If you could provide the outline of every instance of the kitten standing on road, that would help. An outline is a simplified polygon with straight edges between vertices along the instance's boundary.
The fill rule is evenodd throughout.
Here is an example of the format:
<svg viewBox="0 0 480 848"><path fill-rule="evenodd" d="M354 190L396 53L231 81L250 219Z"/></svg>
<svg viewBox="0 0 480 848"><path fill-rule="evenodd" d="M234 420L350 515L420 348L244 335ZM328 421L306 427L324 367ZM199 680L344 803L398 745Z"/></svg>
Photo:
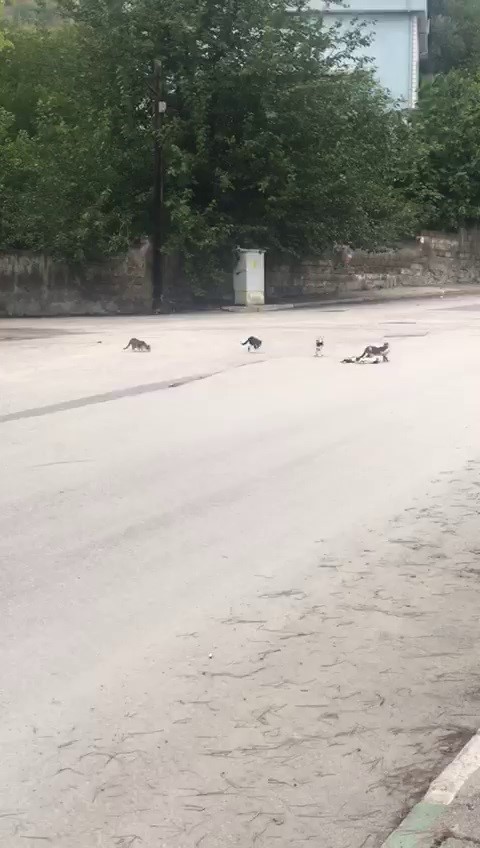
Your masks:
<svg viewBox="0 0 480 848"><path fill-rule="evenodd" d="M243 346L248 345L247 349L250 353L250 349L257 350L262 346L262 341L254 336L249 336L245 342L241 343Z"/></svg>

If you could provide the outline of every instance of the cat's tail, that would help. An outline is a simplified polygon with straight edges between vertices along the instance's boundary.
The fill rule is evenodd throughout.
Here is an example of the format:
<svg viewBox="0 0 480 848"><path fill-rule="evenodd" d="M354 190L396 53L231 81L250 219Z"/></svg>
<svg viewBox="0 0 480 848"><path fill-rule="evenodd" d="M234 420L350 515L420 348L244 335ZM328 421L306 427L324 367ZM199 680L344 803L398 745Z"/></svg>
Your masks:
<svg viewBox="0 0 480 848"><path fill-rule="evenodd" d="M242 346L244 346L250 343L248 342L251 340L247 339L246 341L241 343Z"/></svg>

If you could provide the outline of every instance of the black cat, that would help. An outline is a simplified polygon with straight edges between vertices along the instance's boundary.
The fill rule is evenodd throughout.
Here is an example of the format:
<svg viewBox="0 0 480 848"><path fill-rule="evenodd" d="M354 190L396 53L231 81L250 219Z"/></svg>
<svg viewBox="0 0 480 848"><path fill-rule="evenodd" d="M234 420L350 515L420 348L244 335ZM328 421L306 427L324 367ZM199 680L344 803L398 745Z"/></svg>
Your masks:
<svg viewBox="0 0 480 848"><path fill-rule="evenodd" d="M250 353L250 349L257 350L261 347L262 343L262 341L254 336L250 336L245 342L241 343L243 347L244 346L247 345L248 347L247 348Z"/></svg>

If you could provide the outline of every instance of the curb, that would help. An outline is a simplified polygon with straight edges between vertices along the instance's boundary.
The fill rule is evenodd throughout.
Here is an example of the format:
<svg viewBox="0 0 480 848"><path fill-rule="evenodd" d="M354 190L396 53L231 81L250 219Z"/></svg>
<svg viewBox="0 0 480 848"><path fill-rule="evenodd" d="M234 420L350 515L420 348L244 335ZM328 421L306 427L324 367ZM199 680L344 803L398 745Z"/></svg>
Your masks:
<svg viewBox="0 0 480 848"><path fill-rule="evenodd" d="M464 747L457 756L432 783L422 801L416 804L400 825L387 839L383 844L381 848L433 848L438 842L438 834L436 827L466 782L480 767L480 729Z"/></svg>
<svg viewBox="0 0 480 848"><path fill-rule="evenodd" d="M227 305L219 307L219 311L237 313L254 313L306 309L317 309L356 305L365 305L398 302L407 300L444 299L465 296L480 296L480 285L470 287L448 288L443 289L439 287L435 289L418 287L415 291L406 289L402 291L401 288L380 290L371 295L365 294L361 296L348 296L321 300L268 304L256 306L245 306ZM386 294L394 291L399 294Z"/></svg>

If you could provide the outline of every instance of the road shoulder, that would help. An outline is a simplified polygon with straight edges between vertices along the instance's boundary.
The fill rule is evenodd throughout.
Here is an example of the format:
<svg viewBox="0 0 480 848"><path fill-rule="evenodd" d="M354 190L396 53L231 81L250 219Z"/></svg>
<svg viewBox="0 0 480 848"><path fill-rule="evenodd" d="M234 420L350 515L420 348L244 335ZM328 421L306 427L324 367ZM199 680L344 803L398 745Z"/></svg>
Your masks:
<svg viewBox="0 0 480 848"><path fill-rule="evenodd" d="M383 848L451 848L466 848L470 845L479 844L478 835L480 831L480 731L471 739L431 785L423 800L416 805L398 827L384 843Z"/></svg>

